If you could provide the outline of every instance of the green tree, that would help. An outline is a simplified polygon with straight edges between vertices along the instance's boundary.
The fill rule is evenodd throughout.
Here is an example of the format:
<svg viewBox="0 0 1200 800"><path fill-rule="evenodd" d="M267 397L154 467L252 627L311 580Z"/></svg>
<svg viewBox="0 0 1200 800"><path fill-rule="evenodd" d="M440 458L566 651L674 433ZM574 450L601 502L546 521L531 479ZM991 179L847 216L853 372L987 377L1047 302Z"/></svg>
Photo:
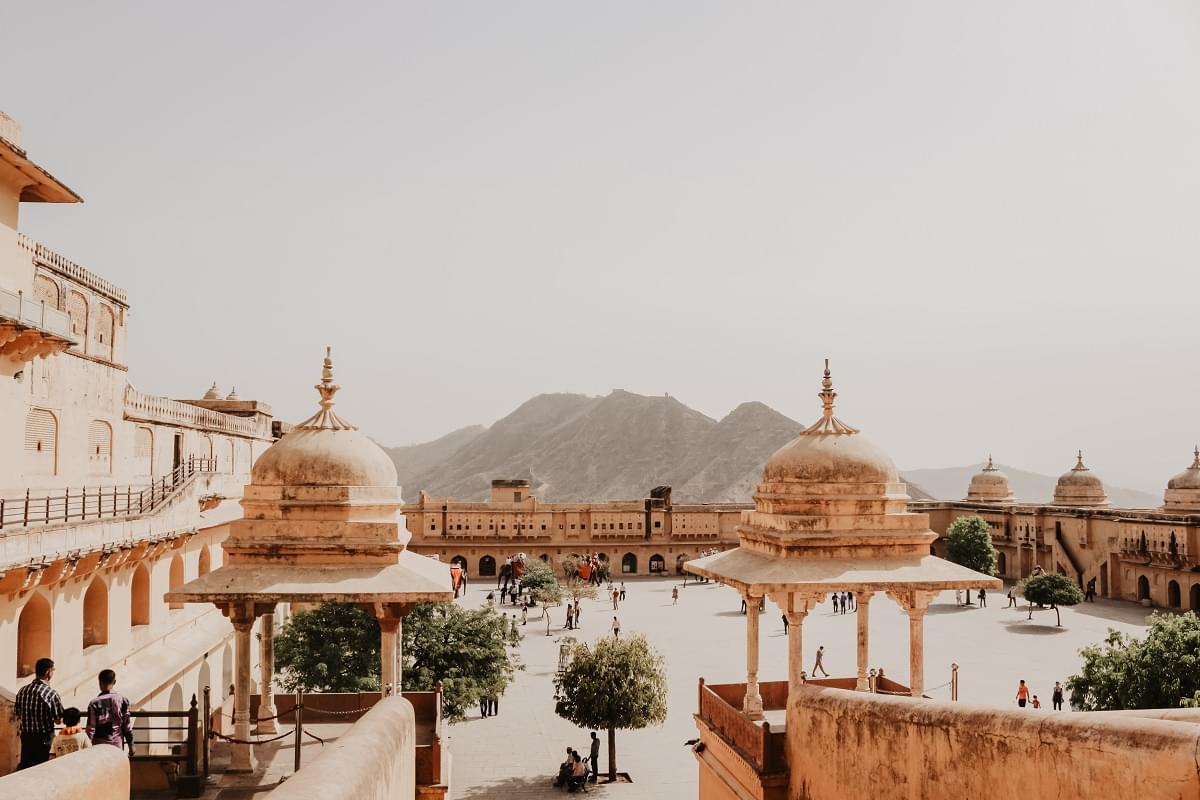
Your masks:
<svg viewBox="0 0 1200 800"><path fill-rule="evenodd" d="M275 640L276 667L282 687L290 693L301 689L307 692L344 692L375 691L379 690L380 652L380 630L378 622L372 615L354 605L329 603L310 610L297 612L283 627Z"/></svg>
<svg viewBox="0 0 1200 800"><path fill-rule="evenodd" d="M529 559L526 563L526 568L519 581L520 586L523 591L527 591L531 594L539 589L558 584L558 580L551 566L540 559Z"/></svg>
<svg viewBox="0 0 1200 800"><path fill-rule="evenodd" d="M1200 701L1200 619L1192 611L1178 615L1153 614L1145 639L1138 639L1111 630L1103 643L1082 649L1083 666L1079 674L1071 676L1067 682L1073 708L1087 711L1163 708L1192 705Z"/></svg>
<svg viewBox="0 0 1200 800"><path fill-rule="evenodd" d="M542 607L542 615L546 622L546 636L550 635L551 618L548 612L549 608L561 605L563 598L563 593L561 587L556 580L554 583L535 589L531 593L532 599Z"/></svg>
<svg viewBox="0 0 1200 800"><path fill-rule="evenodd" d="M627 639L604 637L591 646L581 642L574 648L569 666L555 677L556 714L582 727L604 729L608 734L608 775L610 782L616 780L616 756L615 733L616 729L639 729L665 722L667 688L663 658L649 644L644 636L637 635Z"/></svg>
<svg viewBox="0 0 1200 800"><path fill-rule="evenodd" d="M478 703L482 697L502 695L517 670L523 667L507 645L519 640L519 633L514 633L508 618L488 608L470 610L454 604L422 604L415 607L403 621L402 682L405 691L432 691L439 680L443 683L443 713L451 722L463 719L466 709Z"/></svg>
<svg viewBox="0 0 1200 800"><path fill-rule="evenodd" d="M1061 626L1061 613L1058 606L1072 606L1083 602L1083 594L1075 582L1063 575L1056 573L1043 573L1026 579L1019 584L1018 590L1030 603L1028 618L1032 620L1033 604L1052 607L1056 611L1057 619L1056 625Z"/></svg>
<svg viewBox="0 0 1200 800"><path fill-rule="evenodd" d="M589 582L576 577L572 577L567 579L563 585L563 592L574 604L578 604L581 599L596 599L599 593L597 587Z"/></svg>
<svg viewBox="0 0 1200 800"><path fill-rule="evenodd" d="M995 576L997 557L997 552L992 543L991 532L987 522L977 515L956 518L947 529L947 556L950 561L989 576ZM969 588L967 594L967 603L971 602Z"/></svg>

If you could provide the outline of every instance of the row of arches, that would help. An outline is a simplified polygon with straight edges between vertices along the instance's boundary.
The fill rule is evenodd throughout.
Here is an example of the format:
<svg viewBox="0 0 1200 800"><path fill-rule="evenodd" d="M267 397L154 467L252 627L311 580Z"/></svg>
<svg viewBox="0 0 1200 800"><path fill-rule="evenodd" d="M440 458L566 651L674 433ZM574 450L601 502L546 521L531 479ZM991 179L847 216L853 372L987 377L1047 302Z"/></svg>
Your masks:
<svg viewBox="0 0 1200 800"><path fill-rule="evenodd" d="M50 600L44 592L34 591L22 608L17 620L17 678L33 674L35 661L42 657L52 657L53 627L53 610ZM102 575L95 575L84 593L81 606L82 622L80 647L85 648L108 644L111 618L109 597L110 593L109 579ZM146 563L140 562L134 566L130 581L129 624L131 628L151 624L151 582L150 569ZM168 588L172 590L185 583L185 566L182 554L177 552L172 558L168 573ZM211 571L211 555L209 547L201 547L197 563L197 574L204 575ZM170 609L181 609L183 604L169 604Z"/></svg>
<svg viewBox="0 0 1200 800"><path fill-rule="evenodd" d="M480 577L496 577L498 573L498 563L496 558L490 555L483 555L478 562L478 569L476 574ZM621 574L637 574L639 563L636 553L628 552L621 558ZM655 553L649 559L648 566L650 574L666 574L666 561L663 555ZM451 558L451 562L469 570L469 562L463 555L457 555ZM685 554L679 554L676 558L676 566L680 565L689 557ZM550 562L550 554L542 554L538 557L543 561ZM607 554L597 554L601 560L607 561Z"/></svg>
<svg viewBox="0 0 1200 800"><path fill-rule="evenodd" d="M1183 609L1183 598L1181 585L1175 580L1170 580L1167 585L1167 607L1178 609ZM1147 576L1141 574L1137 581L1137 600L1152 600L1150 582ZM1195 583L1190 588L1187 608L1193 611L1200 612L1200 583Z"/></svg>
<svg viewBox="0 0 1200 800"><path fill-rule="evenodd" d="M102 302L97 304L95 317L90 320L90 304L87 296L76 289L67 289L64 293L55 279L45 274L40 274L35 277L33 291L35 302L43 302L50 308L66 311L70 320L72 333L88 343L85 347L87 353L112 361L117 318L112 307Z"/></svg>

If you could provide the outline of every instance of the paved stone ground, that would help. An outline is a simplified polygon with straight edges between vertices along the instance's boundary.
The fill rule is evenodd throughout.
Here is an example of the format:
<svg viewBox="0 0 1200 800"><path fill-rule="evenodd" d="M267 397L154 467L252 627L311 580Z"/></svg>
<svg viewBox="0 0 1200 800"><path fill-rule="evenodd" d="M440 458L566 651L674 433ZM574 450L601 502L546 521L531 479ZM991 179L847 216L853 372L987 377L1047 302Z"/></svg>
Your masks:
<svg viewBox="0 0 1200 800"><path fill-rule="evenodd" d="M618 770L630 773L634 783L591 787L592 796L630 800L696 797L697 772L695 759L683 742L696 736L694 720L698 676L712 683L744 681L745 627L737 593L716 584L691 584L681 591L678 606L671 606L670 590L678 579L628 580L628 598L618 612L623 634L645 633L665 657L669 682L668 721L660 728L617 732ZM943 594L928 611L925 630L927 695L948 700L949 665L960 664L960 701L999 706L1013 705L1018 678L1024 678L1048 707L1054 680L1063 680L1079 667L1078 648L1100 641L1110 627L1135 634L1145 628L1146 610L1126 602L1102 601L1062 611L1063 627L1056 628L1053 610L1035 611L1033 621L1027 621L1027 609L1006 609L1003 591L989 596L989 608L957 608L952 592ZM519 651L526 667L500 701L499 716L482 719L476 713L450 728L454 799L558 797L550 782L568 745L587 751L588 734L554 715L552 679L556 671L559 639L565 633L588 641L607 634L613 615L610 602L585 601L580 632L561 631L566 608L552 610L551 636L547 637L545 623L532 613ZM853 614L835 615L828 601L809 615L805 625L805 656L808 669L818 644L826 647L826 666L834 676L855 673L855 620ZM907 617L882 593L871 604L871 666L884 666L887 676L908 683ZM786 643L779 611L768 601L761 633L760 680L786 680ZM461 603L481 606L489 587L477 581ZM601 772L606 769L606 748L601 750Z"/></svg>

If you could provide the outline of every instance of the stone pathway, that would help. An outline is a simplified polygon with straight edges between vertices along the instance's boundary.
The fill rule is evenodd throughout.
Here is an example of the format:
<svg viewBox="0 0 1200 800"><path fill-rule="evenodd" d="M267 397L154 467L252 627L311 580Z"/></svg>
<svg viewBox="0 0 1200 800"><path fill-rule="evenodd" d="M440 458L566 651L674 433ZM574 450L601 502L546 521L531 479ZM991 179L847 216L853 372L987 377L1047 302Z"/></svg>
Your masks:
<svg viewBox="0 0 1200 800"><path fill-rule="evenodd" d="M696 797L697 767L686 741L695 737L697 679L702 675L711 683L744 681L745 627L737 593L715 584L691 584L681 590L678 606L671 606L670 590L677 578L627 580L628 598L619 611L623 634L644 633L666 658L669 684L668 720L662 727L617 733L618 769L631 775L633 783L591 787L591 796L633 800ZM991 595L988 609L956 607L953 593L944 593L930 609L926 621L926 683L931 697L948 700L949 663L960 664L960 701L997 706L1012 706L1018 678L1025 678L1047 706L1054 680L1064 680L1079 666L1078 648L1102 640L1110 626L1132 634L1144 630L1146 610L1127 602L1103 601L1062 611L1063 628L1055 628L1053 610L1035 612L1033 622L1027 621L1027 609L1006 609L1003 591ZM559 640L565 633L587 641L606 635L612 620L611 602L585 601L580 631L562 631L566 608L552 609L551 637L545 636L545 623L532 613L519 651L526 667L500 701L499 716L480 719L476 710L465 722L450 726L449 745L453 759L452 789L455 800L543 798L562 794L550 784L568 745L587 751L588 733L555 716L552 681L557 665ZM889 677L908 683L907 617L882 593L871 604L871 666L884 666ZM853 614L834 615L829 602L811 613L805 625L805 654L808 661L821 643L826 647L826 667L835 675L854 674L855 622ZM786 680L786 643L779 611L768 601L761 630L761 680ZM481 606L490 587L476 582L462 602ZM607 769L606 745L601 752L601 772Z"/></svg>

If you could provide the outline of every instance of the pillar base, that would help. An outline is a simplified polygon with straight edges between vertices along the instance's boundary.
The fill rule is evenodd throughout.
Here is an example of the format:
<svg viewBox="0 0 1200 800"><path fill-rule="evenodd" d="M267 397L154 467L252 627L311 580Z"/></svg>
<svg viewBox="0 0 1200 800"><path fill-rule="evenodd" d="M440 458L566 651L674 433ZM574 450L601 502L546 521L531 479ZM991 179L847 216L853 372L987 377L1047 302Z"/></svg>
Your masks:
<svg viewBox="0 0 1200 800"><path fill-rule="evenodd" d="M256 761L251 751L251 745L232 744L230 750L230 763L226 770L227 773L242 774L254 773L256 766Z"/></svg>
<svg viewBox="0 0 1200 800"><path fill-rule="evenodd" d="M255 730L256 734L274 734L278 733L278 722L275 718L277 711L273 705L265 708L260 706L258 713L272 718L257 722Z"/></svg>

